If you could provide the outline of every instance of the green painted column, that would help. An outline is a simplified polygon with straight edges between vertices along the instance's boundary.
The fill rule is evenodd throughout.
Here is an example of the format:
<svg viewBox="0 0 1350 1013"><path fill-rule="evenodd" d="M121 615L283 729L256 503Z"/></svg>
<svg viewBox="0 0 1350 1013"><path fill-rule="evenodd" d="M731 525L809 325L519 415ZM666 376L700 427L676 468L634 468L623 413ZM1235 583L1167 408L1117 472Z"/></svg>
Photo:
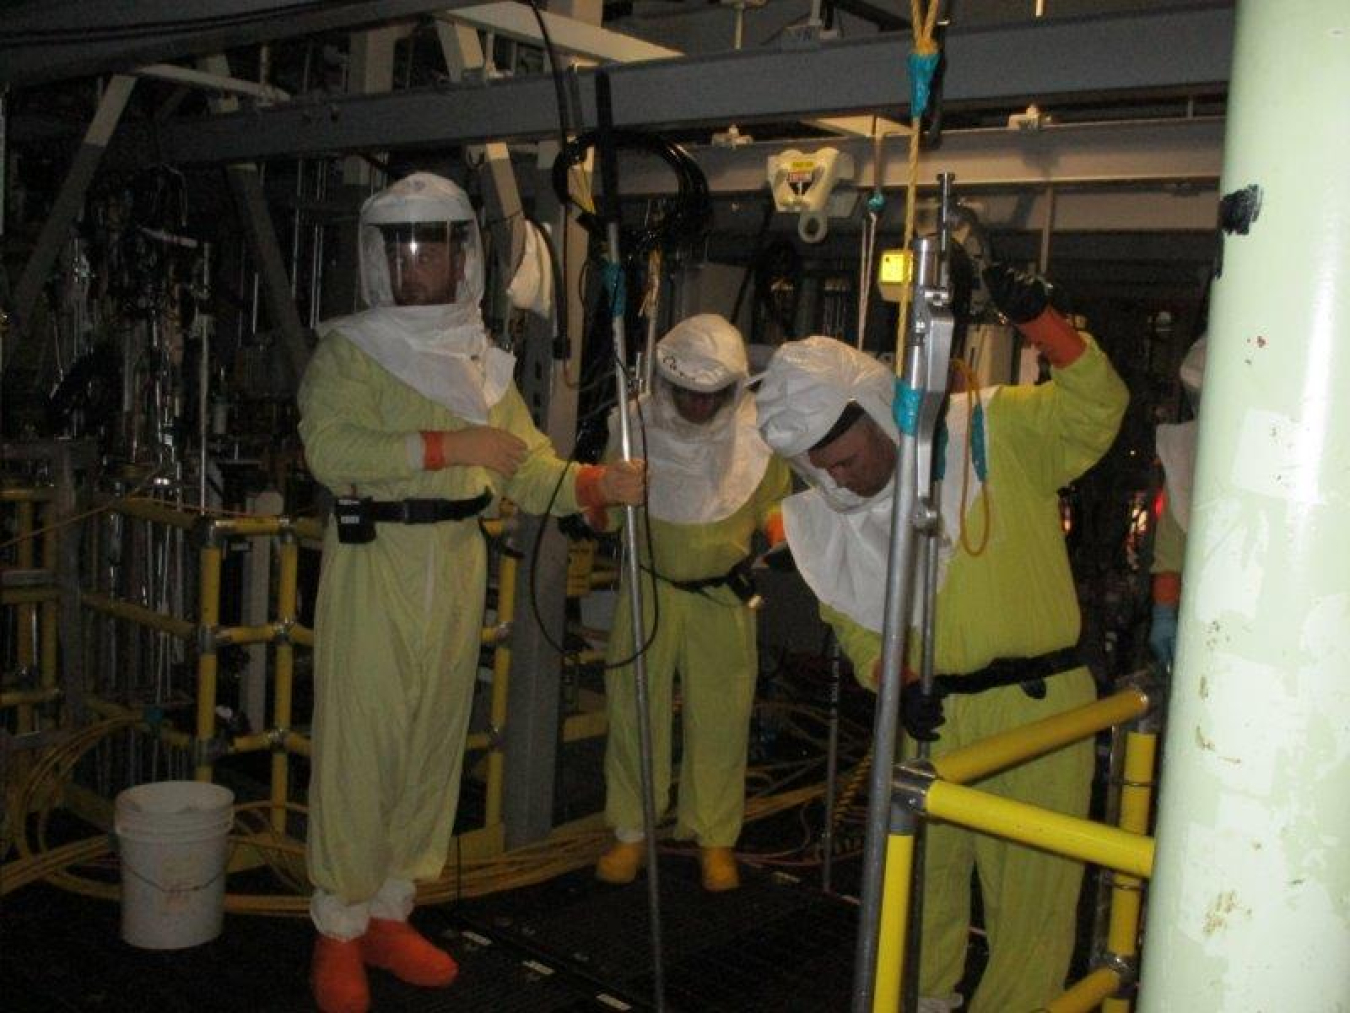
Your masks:
<svg viewBox="0 0 1350 1013"><path fill-rule="evenodd" d="M1180 641L1166 736L1156 862L1143 950L1140 1008L1147 1013L1350 1013L1350 0L1240 0L1221 193L1259 187L1260 206L1248 232L1224 237L1222 273L1213 289L1196 480L1184 575Z"/></svg>

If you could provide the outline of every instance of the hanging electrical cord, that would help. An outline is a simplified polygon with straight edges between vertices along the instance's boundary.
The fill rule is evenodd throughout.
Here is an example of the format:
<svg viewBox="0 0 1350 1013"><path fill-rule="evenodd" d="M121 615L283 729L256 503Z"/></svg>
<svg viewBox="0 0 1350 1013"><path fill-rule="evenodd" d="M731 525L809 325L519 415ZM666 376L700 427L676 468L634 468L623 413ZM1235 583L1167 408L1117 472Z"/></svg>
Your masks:
<svg viewBox="0 0 1350 1013"><path fill-rule="evenodd" d="M642 152L662 159L676 177L677 191L668 212L645 223L628 246L628 259L640 258L655 247L675 247L687 245L702 237L711 221L712 207L706 178L702 170L683 147L658 135L642 131L615 129L610 133L616 149ZM569 177L573 168L584 161L599 139L599 131L587 131L567 143L553 163L551 178L555 195L562 204L578 209L578 222L593 235L603 238L605 226L593 208L583 203L573 194Z"/></svg>

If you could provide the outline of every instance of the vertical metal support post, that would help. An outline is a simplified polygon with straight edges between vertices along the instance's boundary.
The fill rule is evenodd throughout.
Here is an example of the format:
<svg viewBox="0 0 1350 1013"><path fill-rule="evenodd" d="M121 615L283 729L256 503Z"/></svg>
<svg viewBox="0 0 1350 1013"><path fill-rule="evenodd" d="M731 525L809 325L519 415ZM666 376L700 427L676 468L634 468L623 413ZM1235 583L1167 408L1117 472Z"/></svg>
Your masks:
<svg viewBox="0 0 1350 1013"><path fill-rule="evenodd" d="M514 633L518 566L516 558L509 553L502 553L499 558L496 623L504 638L495 645L493 660L493 675L490 705L490 740L487 761L485 823L490 828L502 822L504 777L504 752L500 732L507 724L512 655L511 640Z"/></svg>
<svg viewBox="0 0 1350 1013"><path fill-rule="evenodd" d="M227 180L256 268L273 326L278 330L285 360L297 385L309 358L309 348L305 328L296 309L291 279L287 275L284 260L262 186L258 166L247 162L226 167ZM198 60L200 68L223 76L230 76L229 61L224 55L214 55ZM238 100L230 95L210 101L213 112L231 112L238 109Z"/></svg>
<svg viewBox="0 0 1350 1013"><path fill-rule="evenodd" d="M199 630L195 744L199 753L193 760L195 768L194 778L199 781L212 781L212 764L203 760L202 751L208 747L215 734L215 710L218 670L218 654L212 638L213 632L219 624L220 582L223 552L213 531L207 526L205 540L200 555L199 600Z"/></svg>
<svg viewBox="0 0 1350 1013"><path fill-rule="evenodd" d="M635 683L635 706L639 740L643 809L655 1005L659 1013L665 1009L662 934L654 788L653 744L645 653L646 641L639 549L639 509L633 505L624 506L624 580L627 590L634 648L631 669ZM620 233L620 210L616 156L611 137L612 119L609 76L602 70L596 80L598 136L596 153L600 162L607 234L607 254L613 275L610 302L620 456L625 462L634 459L629 407L630 394L623 295L624 274Z"/></svg>
<svg viewBox="0 0 1350 1013"><path fill-rule="evenodd" d="M29 498L16 503L16 529L19 540L16 546L16 564L19 569L31 569L35 566L36 554L33 533L36 529L36 515L35 502ZM35 633L36 603L20 603L16 608L16 654L19 667L29 669L35 665L37 648ZM31 716L31 709L25 705L18 710L22 731L30 730L27 722Z"/></svg>
<svg viewBox="0 0 1350 1013"><path fill-rule="evenodd" d="M1139 1007L1145 1013L1350 1009L1350 807L1345 796L1350 777L1350 583L1350 259L1350 189L1345 185L1350 146L1345 96L1350 93L1350 11L1343 0L1275 4L1239 0L1221 185L1222 265L1213 288L1191 524L1189 530L1157 835L1157 866L1150 889Z"/></svg>
<svg viewBox="0 0 1350 1013"><path fill-rule="evenodd" d="M39 662L41 689L54 690L58 683L58 623L59 599L46 600L40 605ZM44 512L41 559L43 568L55 577L58 573L59 554L58 543L58 530L56 526L57 504L52 500L47 502Z"/></svg>
<svg viewBox="0 0 1350 1013"><path fill-rule="evenodd" d="M298 575L299 541L293 530L283 529L279 536L278 563L277 619L286 633L275 646L273 723L278 739L273 745L271 760L271 827L279 834L285 834L289 796L289 755L285 746L285 738L291 729L293 696L294 648L289 632L298 620Z"/></svg>
<svg viewBox="0 0 1350 1013"><path fill-rule="evenodd" d="M917 537L913 522L917 505L917 437L902 431L896 465L890 563L886 585L882 669L875 708L872 767L869 782L869 811L864 853L862 894L853 984L853 1013L872 1013L877 961L891 781L897 750L902 665L907 638L913 573L916 561ZM919 348L911 343L907 350L904 374L907 382L918 375Z"/></svg>
<svg viewBox="0 0 1350 1013"><path fill-rule="evenodd" d="M907 342L897 366L902 371L894 402L900 439L897 457L882 640L883 649L873 732L873 763L870 780L868 825L863 866L863 885L853 987L853 1013L872 1013L877 975L877 953L892 769L897 757L902 673L909 633L914 576L919 560L918 532L936 522L931 510L920 501L919 489L932 490L934 439L946 391L952 329L940 252L941 238L917 237L913 241L913 296Z"/></svg>

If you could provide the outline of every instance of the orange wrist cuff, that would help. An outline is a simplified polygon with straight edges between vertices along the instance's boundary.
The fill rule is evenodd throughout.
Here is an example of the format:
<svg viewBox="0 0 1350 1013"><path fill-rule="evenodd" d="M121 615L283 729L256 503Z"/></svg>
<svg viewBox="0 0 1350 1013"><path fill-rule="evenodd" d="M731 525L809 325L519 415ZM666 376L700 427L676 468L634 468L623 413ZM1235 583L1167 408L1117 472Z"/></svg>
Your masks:
<svg viewBox="0 0 1350 1013"><path fill-rule="evenodd" d="M423 457L422 464L423 470L431 471L442 470L447 466L444 441L445 433L441 431L421 431L423 450Z"/></svg>
<svg viewBox="0 0 1350 1013"><path fill-rule="evenodd" d="M764 532L770 547L777 546L786 540L785 524L781 511L775 510L768 518L764 526Z"/></svg>
<svg viewBox="0 0 1350 1013"><path fill-rule="evenodd" d="M1168 571L1154 574L1152 584L1152 596L1155 604L1175 606L1179 604L1181 589L1181 577L1180 573Z"/></svg>
<svg viewBox="0 0 1350 1013"><path fill-rule="evenodd" d="M1054 368L1063 368L1071 365L1086 351L1086 342L1069 321L1051 307L1047 307L1039 316L1030 321L1017 325L1019 330L1044 354Z"/></svg>
<svg viewBox="0 0 1350 1013"><path fill-rule="evenodd" d="M578 470L575 483L575 497L579 506L588 513L592 510L603 508L606 504L600 490L600 482L606 470L604 466L598 465L581 465Z"/></svg>

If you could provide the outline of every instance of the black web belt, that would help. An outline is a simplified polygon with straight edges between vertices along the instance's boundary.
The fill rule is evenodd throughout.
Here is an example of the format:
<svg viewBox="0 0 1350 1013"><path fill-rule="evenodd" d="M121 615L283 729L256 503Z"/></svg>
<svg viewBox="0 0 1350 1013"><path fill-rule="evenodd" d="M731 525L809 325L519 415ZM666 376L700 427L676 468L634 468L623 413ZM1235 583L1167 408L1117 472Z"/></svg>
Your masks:
<svg viewBox="0 0 1350 1013"><path fill-rule="evenodd" d="M371 519L377 522L408 524L412 525L464 520L475 516L482 512L491 502L491 493L486 490L478 496L470 499L411 498L393 501L371 501L367 507Z"/></svg>
<svg viewBox="0 0 1350 1013"><path fill-rule="evenodd" d="M479 496L469 499L412 498L393 501L376 501L363 497L340 497L334 500L333 512L336 521L339 541L345 544L367 544L376 538L375 523L395 523L411 525L423 525L465 520L480 514L492 501L492 492L486 488Z"/></svg>
<svg viewBox="0 0 1350 1013"><path fill-rule="evenodd" d="M724 574L711 577L680 581L671 579L649 568L645 568L660 580L680 590L692 593L702 593L706 590L721 586L727 586L742 603L749 604L757 594L751 571L751 557L746 557L735 564Z"/></svg>
<svg viewBox="0 0 1350 1013"><path fill-rule="evenodd" d="M1032 657L997 659L982 669L963 675L938 675L933 682L939 694L972 694L1009 685L1020 685L1026 694L1035 699L1043 699L1046 694L1045 679L1081 666L1082 662L1078 649L1074 646Z"/></svg>

